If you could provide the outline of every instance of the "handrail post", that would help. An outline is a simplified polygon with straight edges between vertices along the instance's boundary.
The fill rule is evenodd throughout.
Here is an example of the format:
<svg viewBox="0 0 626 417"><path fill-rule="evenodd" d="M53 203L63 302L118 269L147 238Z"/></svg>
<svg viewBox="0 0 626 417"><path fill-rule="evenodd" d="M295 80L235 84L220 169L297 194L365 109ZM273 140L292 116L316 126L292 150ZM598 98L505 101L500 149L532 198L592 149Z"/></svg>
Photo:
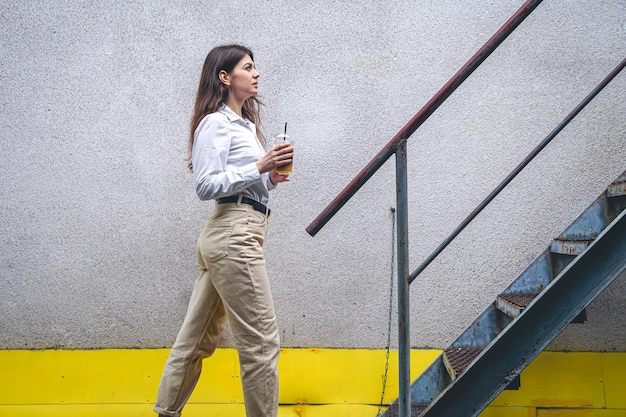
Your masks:
<svg viewBox="0 0 626 417"><path fill-rule="evenodd" d="M410 338L409 279L408 216L407 155L407 143L404 139L396 149L396 193L397 237L396 241L397 249L398 308L399 376L399 417L410 417L411 410L410 405Z"/></svg>

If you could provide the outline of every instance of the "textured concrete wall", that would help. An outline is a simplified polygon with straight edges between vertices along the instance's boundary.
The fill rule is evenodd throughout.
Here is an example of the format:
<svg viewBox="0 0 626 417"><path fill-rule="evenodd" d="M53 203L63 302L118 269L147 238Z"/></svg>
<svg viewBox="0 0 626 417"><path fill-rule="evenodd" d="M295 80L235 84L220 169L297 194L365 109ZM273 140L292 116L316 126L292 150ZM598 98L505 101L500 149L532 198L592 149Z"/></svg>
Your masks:
<svg viewBox="0 0 626 417"><path fill-rule="evenodd" d="M273 192L271 228L266 250L284 346L377 347L385 346L391 269L391 208L394 204L394 163L390 160L314 239L303 229L502 24L523 1L451 0L410 2L262 1L75 1L14 2L0 1L0 106L0 208L0 348L79 347L159 347L171 345L182 319L196 273L194 250L197 234L212 205L197 200L184 162L189 118L202 62L210 47L235 41L252 47L260 73L266 133L277 133L285 121L298 141L294 180ZM409 140L411 265L414 269L485 196L626 56L626 3L622 0L552 0L544 3ZM626 74L621 74L476 220L412 285L412 342L416 347L446 347L626 166ZM623 310L626 277L619 278L589 309L589 324L570 327L552 346L572 350L626 350Z"/></svg>

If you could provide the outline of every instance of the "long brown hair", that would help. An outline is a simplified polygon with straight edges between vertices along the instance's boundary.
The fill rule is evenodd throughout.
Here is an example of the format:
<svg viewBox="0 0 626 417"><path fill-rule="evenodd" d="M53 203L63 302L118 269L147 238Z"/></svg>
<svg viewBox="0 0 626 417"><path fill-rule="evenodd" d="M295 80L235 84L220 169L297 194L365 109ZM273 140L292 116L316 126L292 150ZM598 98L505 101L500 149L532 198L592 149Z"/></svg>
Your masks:
<svg viewBox="0 0 626 417"><path fill-rule="evenodd" d="M193 170L191 155L193 147L195 130L205 116L218 110L222 103L226 102L228 95L228 90L220 80L219 74L222 70L231 73L236 65L245 55L249 55L252 60L254 60L252 52L249 48L234 44L215 47L209 52L205 60L196 97L193 116L191 120L188 147L188 169ZM259 107L262 103L256 96L245 100L242 110L243 117L248 119L256 125L257 135L262 144L265 144L265 139L260 129Z"/></svg>

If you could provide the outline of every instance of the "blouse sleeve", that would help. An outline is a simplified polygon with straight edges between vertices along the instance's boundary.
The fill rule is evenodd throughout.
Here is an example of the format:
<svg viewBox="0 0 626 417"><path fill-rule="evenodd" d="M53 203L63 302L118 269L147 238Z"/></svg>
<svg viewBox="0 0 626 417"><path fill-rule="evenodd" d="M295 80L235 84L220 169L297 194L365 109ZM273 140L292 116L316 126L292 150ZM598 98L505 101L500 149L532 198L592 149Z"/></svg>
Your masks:
<svg viewBox="0 0 626 417"><path fill-rule="evenodd" d="M228 160L232 137L223 122L207 117L197 133L192 152L192 160L196 193L200 200L208 200L230 195L241 192L252 183L263 180L254 161L240 165L231 163L229 168Z"/></svg>

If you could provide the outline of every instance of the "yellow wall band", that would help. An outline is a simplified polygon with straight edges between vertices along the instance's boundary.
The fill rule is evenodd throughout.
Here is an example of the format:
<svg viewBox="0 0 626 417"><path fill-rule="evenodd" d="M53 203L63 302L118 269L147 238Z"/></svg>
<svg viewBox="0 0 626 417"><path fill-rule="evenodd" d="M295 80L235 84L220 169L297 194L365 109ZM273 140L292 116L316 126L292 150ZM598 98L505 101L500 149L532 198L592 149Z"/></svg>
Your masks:
<svg viewBox="0 0 626 417"><path fill-rule="evenodd" d="M0 417L61 416L99 417L154 416L152 409L162 368L169 349L119 350L84 350L0 351ZM562 417L566 416L605 417L626 416L626 353L571 353L543 352L521 375L521 390L502 392L480 417ZM283 349L279 365L280 377L280 417L327 417L376 416L381 395L385 358L385 350L339 349ZM237 355L234 349L219 349L212 358L205 360L202 377L185 410L184 417L213 415L227 417L244 416ZM437 350L413 350L411 354L411 374L414 379L441 353ZM397 397L397 352L391 352L384 402L388 403Z"/></svg>

